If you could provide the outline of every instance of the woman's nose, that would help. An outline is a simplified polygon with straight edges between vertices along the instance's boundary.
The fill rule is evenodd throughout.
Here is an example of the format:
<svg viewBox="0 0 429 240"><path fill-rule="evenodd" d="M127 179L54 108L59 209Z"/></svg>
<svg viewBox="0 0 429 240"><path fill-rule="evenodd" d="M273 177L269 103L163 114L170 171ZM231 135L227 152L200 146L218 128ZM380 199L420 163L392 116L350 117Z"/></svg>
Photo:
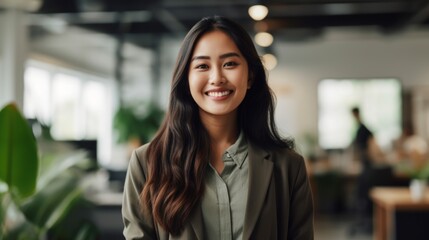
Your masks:
<svg viewBox="0 0 429 240"><path fill-rule="evenodd" d="M213 69L211 74L210 75L210 79L209 81L210 85L220 85L225 83L226 81L226 80L221 71L217 69Z"/></svg>

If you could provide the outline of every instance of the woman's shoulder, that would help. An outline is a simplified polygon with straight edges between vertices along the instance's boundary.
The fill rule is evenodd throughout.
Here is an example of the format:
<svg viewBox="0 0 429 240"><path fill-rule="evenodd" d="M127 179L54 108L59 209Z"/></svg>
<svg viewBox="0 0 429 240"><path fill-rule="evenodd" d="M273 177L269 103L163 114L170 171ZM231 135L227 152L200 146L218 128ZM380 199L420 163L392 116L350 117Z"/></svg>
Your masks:
<svg viewBox="0 0 429 240"><path fill-rule="evenodd" d="M287 176L291 179L295 179L300 176L304 176L306 173L306 164L303 157L293 149L289 148L277 148L279 149L272 150L270 159L274 164L274 168L277 169L276 172L282 175Z"/></svg>
<svg viewBox="0 0 429 240"><path fill-rule="evenodd" d="M282 148L278 148L271 150L270 157L271 160L277 168L292 172L292 173L297 172L298 172L302 169L305 168L305 163L304 159L301 154L300 154L293 149L288 147L284 147Z"/></svg>
<svg viewBox="0 0 429 240"><path fill-rule="evenodd" d="M271 161L276 165L285 165L283 166L292 165L300 165L303 161L303 157L298 153L292 147L288 146L279 147L265 148L258 147L257 145L250 143L249 146L251 151L249 152L253 153L265 155L265 158L270 160Z"/></svg>
<svg viewBox="0 0 429 240"><path fill-rule="evenodd" d="M279 161L284 162L286 159L286 162L298 162L303 161L303 157L293 149L289 147L280 147L282 148L277 148L270 150L270 154L272 155L272 159L276 161Z"/></svg>
<svg viewBox="0 0 429 240"><path fill-rule="evenodd" d="M145 173L147 169L147 151L149 144L150 143L147 143L133 150L131 154L130 161L129 163L130 167L136 168L137 167L141 169L145 169L144 170Z"/></svg>
<svg viewBox="0 0 429 240"><path fill-rule="evenodd" d="M149 147L150 143L147 143L135 149L134 151L137 157L139 157L141 159L146 159L146 155L148 147Z"/></svg>

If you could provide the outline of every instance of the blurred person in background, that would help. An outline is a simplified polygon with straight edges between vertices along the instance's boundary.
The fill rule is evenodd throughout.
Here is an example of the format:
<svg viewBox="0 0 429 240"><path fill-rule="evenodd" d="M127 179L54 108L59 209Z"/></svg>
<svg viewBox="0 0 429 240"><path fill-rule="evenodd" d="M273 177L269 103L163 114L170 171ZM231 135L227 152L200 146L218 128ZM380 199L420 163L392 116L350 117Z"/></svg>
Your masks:
<svg viewBox="0 0 429 240"><path fill-rule="evenodd" d="M280 138L274 120L274 105L272 93L267 83L266 73L251 38L241 26L223 17L202 18L188 33L183 41L175 67L168 110L160 130L152 141L134 151L129 164L124 190L122 212L124 224L124 236L128 239L270 239L313 240L313 202L305 165L303 158L294 151L293 141Z"/></svg>
<svg viewBox="0 0 429 240"><path fill-rule="evenodd" d="M363 122L361 116L359 107L353 107L351 112L358 126L352 145L355 157L360 163L361 167L361 171L356 180L356 199L355 210L357 217L356 221L350 230L350 234L354 234L359 231L370 234L372 231L372 202L369 196L369 192L371 188L377 185L386 185L389 180L390 182L391 168L383 168L377 169L376 165L380 165L385 162L383 153L379 147L373 133ZM380 173L380 179L376 181L376 175Z"/></svg>
<svg viewBox="0 0 429 240"><path fill-rule="evenodd" d="M362 121L360 113L360 109L357 107L353 107L355 108L352 108L351 112L358 125L358 126L355 137L353 141L353 145L355 152L355 154L360 162L361 162L363 170L364 169L368 168L371 166L372 162L370 151L370 144L374 137L373 133L366 126Z"/></svg>

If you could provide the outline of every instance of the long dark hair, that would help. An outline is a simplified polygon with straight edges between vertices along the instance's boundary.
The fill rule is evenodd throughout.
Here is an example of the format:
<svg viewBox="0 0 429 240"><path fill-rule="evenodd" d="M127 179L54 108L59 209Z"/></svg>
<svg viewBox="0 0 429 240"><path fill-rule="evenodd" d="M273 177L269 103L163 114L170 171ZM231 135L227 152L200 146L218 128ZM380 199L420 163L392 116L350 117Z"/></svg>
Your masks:
<svg viewBox="0 0 429 240"><path fill-rule="evenodd" d="M215 30L221 30L230 36L248 63L249 79L252 84L238 110L238 123L248 142L263 149L284 148L293 148L293 141L282 139L277 132L274 120L274 102L272 93L268 85L264 67L249 35L242 27L234 22L223 17L202 18L188 33L181 46L175 67L172 83L168 110L163 123L158 132L148 147L148 172L147 181L141 194L141 201L148 213L152 214L154 221L159 224L167 231L174 235L180 234L192 211L200 200L204 190L204 178L206 169L209 163L210 147L210 141L208 135L199 118L199 109L190 93L188 81L188 74L190 62L194 48L201 36L208 32Z"/></svg>

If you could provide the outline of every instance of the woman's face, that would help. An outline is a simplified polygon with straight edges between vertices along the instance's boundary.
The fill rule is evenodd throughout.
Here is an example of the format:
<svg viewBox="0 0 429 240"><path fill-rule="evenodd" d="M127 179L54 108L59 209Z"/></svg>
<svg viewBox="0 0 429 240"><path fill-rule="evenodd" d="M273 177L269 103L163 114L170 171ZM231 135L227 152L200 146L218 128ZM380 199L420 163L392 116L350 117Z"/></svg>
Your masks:
<svg viewBox="0 0 429 240"><path fill-rule="evenodd" d="M191 60L189 69L188 78L191 95L200 109L200 114L216 115L217 116L234 115L238 107L243 100L250 85L248 75L248 65L245 59L231 38L225 33L219 30L215 30L207 33L202 36L196 44Z"/></svg>

